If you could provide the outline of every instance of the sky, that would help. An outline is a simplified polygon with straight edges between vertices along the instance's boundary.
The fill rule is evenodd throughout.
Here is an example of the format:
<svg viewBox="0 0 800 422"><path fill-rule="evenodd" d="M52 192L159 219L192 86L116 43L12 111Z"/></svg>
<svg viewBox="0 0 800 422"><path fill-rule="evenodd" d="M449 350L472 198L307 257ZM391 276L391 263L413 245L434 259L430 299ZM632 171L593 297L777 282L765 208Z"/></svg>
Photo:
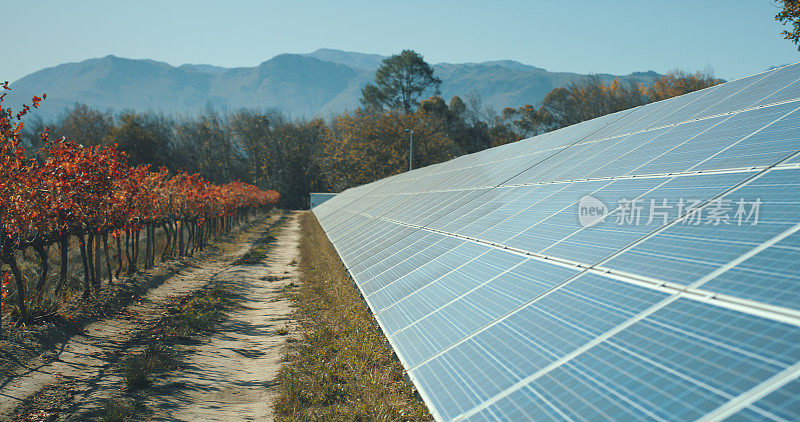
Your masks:
<svg viewBox="0 0 800 422"><path fill-rule="evenodd" d="M761 72L768 68L800 61L800 51L780 35L781 25L773 19L779 8L773 0L515 0L410 0L389 2L384 0L183 1L179 0L99 1L47 0L25 1L0 0L0 21L4 30L4 47L0 59L0 80L13 81L43 68L110 55L138 59L147 58L172 64L199 63L228 67L255 66L281 53L309 53L321 47L389 55L408 49L417 50L430 63L448 62L455 63L510 59L554 71L623 74L651 69L661 73L678 68L687 71L712 70L716 76L729 80Z"/></svg>

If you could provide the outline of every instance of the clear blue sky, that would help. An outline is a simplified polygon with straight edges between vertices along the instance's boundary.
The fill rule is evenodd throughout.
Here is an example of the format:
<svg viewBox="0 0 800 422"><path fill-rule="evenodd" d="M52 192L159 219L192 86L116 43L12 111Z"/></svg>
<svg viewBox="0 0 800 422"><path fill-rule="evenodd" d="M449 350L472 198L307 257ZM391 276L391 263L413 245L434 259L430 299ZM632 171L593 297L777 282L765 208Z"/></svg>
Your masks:
<svg viewBox="0 0 800 422"><path fill-rule="evenodd" d="M484 0L409 0L390 2L382 0L248 1L148 1L1 0L0 15L5 43L0 61L0 79L13 81L42 68L111 54L129 58L148 58L173 64L204 63L228 67L256 65L280 53L306 53L322 47L389 55L408 47L422 53L429 62L474 62L502 59L510 59L556 71L626 74L638 70L665 71L676 68L693 71L711 68L719 78L733 79L762 71L770 67L800 61L798 49L779 35L781 27L773 18L778 9L772 0L559 0L488 1Z"/></svg>

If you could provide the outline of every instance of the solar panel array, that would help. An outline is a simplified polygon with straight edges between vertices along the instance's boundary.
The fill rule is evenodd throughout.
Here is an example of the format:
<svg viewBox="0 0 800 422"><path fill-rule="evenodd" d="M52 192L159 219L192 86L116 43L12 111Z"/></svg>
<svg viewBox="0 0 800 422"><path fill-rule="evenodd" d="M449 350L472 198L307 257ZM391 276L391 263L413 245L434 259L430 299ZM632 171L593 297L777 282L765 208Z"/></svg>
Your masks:
<svg viewBox="0 0 800 422"><path fill-rule="evenodd" d="M313 210L404 367L436 420L601 419L800 419L800 63L605 116L511 144L501 146L349 189ZM582 225L580 216L606 206L605 220Z"/></svg>

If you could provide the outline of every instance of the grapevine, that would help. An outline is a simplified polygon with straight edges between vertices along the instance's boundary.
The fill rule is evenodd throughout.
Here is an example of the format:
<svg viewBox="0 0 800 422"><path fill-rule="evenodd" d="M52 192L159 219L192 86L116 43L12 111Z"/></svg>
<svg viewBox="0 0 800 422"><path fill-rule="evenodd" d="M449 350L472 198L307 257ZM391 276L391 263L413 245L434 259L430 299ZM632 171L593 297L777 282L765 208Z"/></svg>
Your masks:
<svg viewBox="0 0 800 422"><path fill-rule="evenodd" d="M129 166L124 153L113 146L84 146L72 140L61 139L49 140L46 132L42 134L43 148L36 158L27 158L21 142L22 118L47 97L33 97L31 106L25 105L17 112L1 107L8 88L8 82L0 85L0 212L0 262L10 268L10 274L3 272L2 303L5 309L11 277L15 282L14 296L21 321L27 321L26 303L32 297L40 298L48 286L48 249L57 244L61 255L60 276L52 290L57 294L64 286L68 277L67 254L71 238L78 239L85 281L84 297L100 291L100 269L95 264L103 246L109 284L125 267L128 274L136 273L141 251L140 238L144 231L144 265L147 269L155 264L155 230L162 228L168 239L161 260L177 255L187 255L203 249L210 237L228 230L242 217L273 206L280 196L273 190L265 191L240 181L216 186L196 174L172 174L165 168L154 170L147 166ZM33 292L29 294L17 262L16 252L31 247L41 259L41 270ZM109 234L117 245L116 275L112 271L108 243Z"/></svg>

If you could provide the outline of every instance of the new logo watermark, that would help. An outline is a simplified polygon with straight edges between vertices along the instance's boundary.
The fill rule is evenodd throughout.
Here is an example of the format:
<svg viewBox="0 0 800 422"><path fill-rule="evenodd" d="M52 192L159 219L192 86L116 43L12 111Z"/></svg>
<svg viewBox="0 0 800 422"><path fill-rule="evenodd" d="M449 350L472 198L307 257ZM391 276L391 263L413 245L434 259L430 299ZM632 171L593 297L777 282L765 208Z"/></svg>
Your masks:
<svg viewBox="0 0 800 422"><path fill-rule="evenodd" d="M608 214L608 209L604 203L598 199L588 195L581 198L578 203L579 211L578 217L580 224L584 227L590 227L598 224L604 222Z"/></svg>
<svg viewBox="0 0 800 422"><path fill-rule="evenodd" d="M578 202L578 220L582 227L590 227L606 222L606 217L611 217L616 225L664 225L676 218L678 224L695 226L704 225L720 226L731 225L757 225L760 217L762 201L758 198L751 200L741 198L737 200L723 199L714 199L706 204L704 200L680 198L676 199L660 198L641 198L631 199L623 198L618 200L612 212L601 200L588 195L581 198Z"/></svg>

